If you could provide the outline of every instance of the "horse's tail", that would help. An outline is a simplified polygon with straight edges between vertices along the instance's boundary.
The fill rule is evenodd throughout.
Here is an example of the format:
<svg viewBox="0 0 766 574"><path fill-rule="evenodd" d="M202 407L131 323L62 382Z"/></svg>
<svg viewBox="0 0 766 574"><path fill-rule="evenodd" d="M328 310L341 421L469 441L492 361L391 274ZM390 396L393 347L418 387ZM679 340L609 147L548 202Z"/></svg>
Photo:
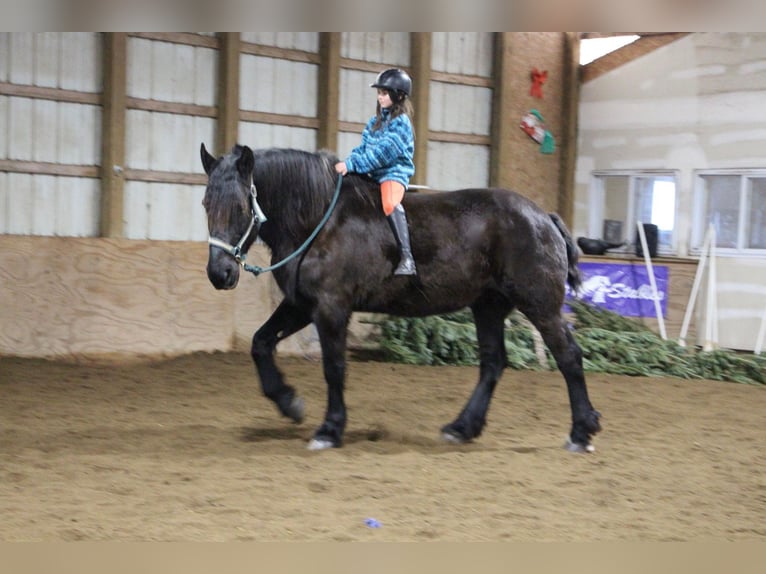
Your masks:
<svg viewBox="0 0 766 574"><path fill-rule="evenodd" d="M568 229L563 221L557 213L549 213L550 217L562 236L566 244L567 260L568 264L567 281L574 292L577 292L581 284L581 277L579 269L577 265L579 256L577 248Z"/></svg>

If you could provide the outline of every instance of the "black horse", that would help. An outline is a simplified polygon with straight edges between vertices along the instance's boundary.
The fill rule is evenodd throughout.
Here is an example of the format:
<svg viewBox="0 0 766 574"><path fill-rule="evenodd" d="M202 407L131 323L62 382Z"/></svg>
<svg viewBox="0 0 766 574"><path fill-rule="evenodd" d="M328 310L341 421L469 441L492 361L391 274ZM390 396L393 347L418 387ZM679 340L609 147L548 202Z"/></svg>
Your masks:
<svg viewBox="0 0 766 574"><path fill-rule="evenodd" d="M272 263L287 261L272 272L285 297L271 316L253 336L251 352L265 395L274 402L282 414L299 423L304 417L303 403L274 362L275 349L278 343L313 322L318 333L328 394L326 415L308 447L315 449L341 446L347 418L344 396L348 323L354 310L406 316L424 316L471 308L475 320L480 356L479 381L466 405L454 421L441 428L444 439L461 444L481 435L494 389L506 365L503 321L517 307L540 332L566 381L573 416L568 446L573 451L592 451L591 436L600 430L599 417L588 397L582 363L582 353L561 315L566 283L578 287L577 252L568 231L558 216L544 212L532 201L512 191L497 189L469 189L449 192L408 194L404 201L411 227L411 243L418 270L416 276L393 276L400 252L382 211L377 184L363 176L351 174L343 178L336 206L320 231L297 256L293 255L310 237L330 207L338 178L332 167L337 160L329 154L285 149L255 150L239 145L217 160L201 144L201 161L209 179L204 199L210 237L207 276L216 289L236 288L243 256L258 236L271 249Z"/></svg>

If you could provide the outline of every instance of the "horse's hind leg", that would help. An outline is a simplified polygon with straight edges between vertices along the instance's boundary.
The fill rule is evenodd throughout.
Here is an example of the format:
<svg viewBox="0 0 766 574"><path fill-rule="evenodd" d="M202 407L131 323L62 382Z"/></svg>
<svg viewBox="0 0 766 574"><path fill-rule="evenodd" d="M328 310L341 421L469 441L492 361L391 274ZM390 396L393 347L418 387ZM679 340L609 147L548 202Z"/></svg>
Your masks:
<svg viewBox="0 0 766 574"><path fill-rule="evenodd" d="M595 450L590 441L592 436L601 430L599 419L600 415L593 407L589 399L583 370L582 351L559 312L555 311L545 318L533 313L526 313L528 318L539 331L543 339L555 360L566 381L572 414L572 426L567 449L577 452L589 452Z"/></svg>
<svg viewBox="0 0 766 574"><path fill-rule="evenodd" d="M480 358L480 369L479 380L470 398L456 420L442 428L443 437L450 442L463 443L480 436L486 423L488 410L495 387L506 365L507 359L504 338L504 321L512 307L509 301L498 293L482 297L472 307L476 327Z"/></svg>
<svg viewBox="0 0 766 574"><path fill-rule="evenodd" d="M282 414L290 418L297 423L303 422L304 408L303 400L296 396L294 388L285 384L283 375L276 365L274 358L275 347L280 341L308 325L311 321L309 313L302 308L283 301L277 308L272 315L256 332L253 337L251 349L251 354L259 376L264 395L274 402Z"/></svg>

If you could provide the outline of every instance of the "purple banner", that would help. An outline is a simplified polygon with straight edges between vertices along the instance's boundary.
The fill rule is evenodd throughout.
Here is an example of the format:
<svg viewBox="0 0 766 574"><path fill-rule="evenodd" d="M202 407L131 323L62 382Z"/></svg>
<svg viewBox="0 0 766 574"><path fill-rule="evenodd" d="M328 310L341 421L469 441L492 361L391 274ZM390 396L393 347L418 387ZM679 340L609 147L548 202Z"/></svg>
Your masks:
<svg viewBox="0 0 766 574"><path fill-rule="evenodd" d="M579 291L579 299L627 317L656 317L653 292L647 270L645 265L613 263L603 263L583 262L578 265L581 272L582 285ZM663 318L667 315L668 266L653 266L655 281L660 301ZM571 298L574 294L567 285L567 298Z"/></svg>

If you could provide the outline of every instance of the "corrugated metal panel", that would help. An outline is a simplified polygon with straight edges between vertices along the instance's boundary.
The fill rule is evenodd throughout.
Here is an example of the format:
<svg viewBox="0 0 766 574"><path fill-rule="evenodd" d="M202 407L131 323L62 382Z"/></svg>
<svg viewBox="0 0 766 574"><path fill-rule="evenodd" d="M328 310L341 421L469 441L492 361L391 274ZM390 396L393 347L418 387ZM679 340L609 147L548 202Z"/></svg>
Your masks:
<svg viewBox="0 0 766 574"><path fill-rule="evenodd" d="M191 103L201 105L215 105L216 60L217 52L213 49L130 37L128 41L127 70L127 94L132 97L182 103Z"/></svg>
<svg viewBox="0 0 766 574"><path fill-rule="evenodd" d="M317 53L319 49L319 33L315 32L252 32L248 33L242 33L241 39L245 42L290 49L294 49Z"/></svg>
<svg viewBox="0 0 766 574"><path fill-rule="evenodd" d="M360 144L361 138L361 134L359 133L339 132L338 137L338 148L337 152L340 158L344 159L349 155L353 148Z"/></svg>
<svg viewBox="0 0 766 574"><path fill-rule="evenodd" d="M198 149L201 142L206 142L209 146L214 142L215 120L211 118L189 116L137 110L128 110L126 125L126 166L130 168L189 173L197 173L199 169Z"/></svg>
<svg viewBox="0 0 766 574"><path fill-rule="evenodd" d="M100 106L66 103L58 103L56 107L58 118L56 133L56 161L60 163L84 165L99 165L101 154L101 120L102 110Z"/></svg>
<svg viewBox="0 0 766 574"><path fill-rule="evenodd" d="M57 177L58 188L55 199L56 229L56 235L73 236L97 236L99 232L100 200L100 180L87 178Z"/></svg>
<svg viewBox="0 0 766 574"><path fill-rule="evenodd" d="M61 34L57 33L38 33L35 37L33 53L34 61L34 85L48 87L59 87L59 58L61 51Z"/></svg>
<svg viewBox="0 0 766 574"><path fill-rule="evenodd" d="M312 117L317 115L317 82L318 66L311 64L243 54L241 60L240 107L246 110Z"/></svg>
<svg viewBox="0 0 766 574"><path fill-rule="evenodd" d="M9 173L7 177L8 191L8 196L7 201L8 211L7 228L4 232L15 234L29 234L32 232L34 211L33 190L33 175Z"/></svg>
<svg viewBox="0 0 766 574"><path fill-rule="evenodd" d="M103 87L102 68L101 35L96 33L62 33L60 59L61 63L59 75L59 88L89 92L101 92Z"/></svg>
<svg viewBox="0 0 766 574"><path fill-rule="evenodd" d="M62 103L46 100L14 97L0 98L0 126L5 125L5 129L0 130L0 158L70 164L98 165L100 155L100 107L84 104Z"/></svg>
<svg viewBox="0 0 766 574"><path fill-rule="evenodd" d="M341 55L344 57L372 62L377 62L390 65L408 66L410 62L410 33L406 32L343 32L341 43Z"/></svg>
<svg viewBox="0 0 766 574"><path fill-rule="evenodd" d="M0 81L5 82L9 81L10 51L11 33L7 32L0 32Z"/></svg>
<svg viewBox="0 0 766 574"><path fill-rule="evenodd" d="M9 139L10 135L9 130L8 116L9 104L9 98L5 96L0 96L0 159L8 159L8 149L10 145Z"/></svg>
<svg viewBox="0 0 766 574"><path fill-rule="evenodd" d="M36 235L94 236L98 234L99 200L99 183L98 179L10 173L0 173L0 233Z"/></svg>
<svg viewBox="0 0 766 574"><path fill-rule="evenodd" d="M316 130L304 128L249 122L239 122L239 142L254 148L267 148L271 147L300 149L312 151L316 149Z"/></svg>
<svg viewBox="0 0 766 574"><path fill-rule="evenodd" d="M428 146L429 154L428 166L429 186L435 189L452 190L468 187L487 187L489 180L489 172L490 150L485 146L436 142L430 142Z"/></svg>
<svg viewBox="0 0 766 574"><path fill-rule="evenodd" d="M366 72L354 70L341 69L340 74L339 109L339 120L344 121L366 123L371 116L375 114L377 98L375 89L369 87L374 81L377 75L373 72Z"/></svg>
<svg viewBox="0 0 766 574"><path fill-rule="evenodd" d="M24 85L33 85L34 77L34 33L11 33L8 54L10 60L9 65L9 81L13 83Z"/></svg>
<svg viewBox="0 0 766 574"><path fill-rule="evenodd" d="M34 123L33 122L33 100L26 98L10 97L8 104L8 159L33 160L33 140L32 136Z"/></svg>
<svg viewBox="0 0 766 574"><path fill-rule="evenodd" d="M491 126L492 90L488 88L442 83L444 82L431 82L429 127L433 130L482 135L489 135Z"/></svg>
<svg viewBox="0 0 766 574"><path fill-rule="evenodd" d="M199 186L139 182L126 182L124 195L126 226L125 232L127 237L133 239L182 240L205 240L207 236L206 218L201 202L204 195L204 187Z"/></svg>
<svg viewBox="0 0 766 574"><path fill-rule="evenodd" d="M6 233L9 227L10 208L9 204L10 198L10 194L9 187L10 189L9 178L10 174L4 172L0 172L0 233Z"/></svg>
<svg viewBox="0 0 766 574"><path fill-rule="evenodd" d="M433 32L432 37L432 69L436 71L452 73L490 77L492 73L493 63L493 34L489 32Z"/></svg>

